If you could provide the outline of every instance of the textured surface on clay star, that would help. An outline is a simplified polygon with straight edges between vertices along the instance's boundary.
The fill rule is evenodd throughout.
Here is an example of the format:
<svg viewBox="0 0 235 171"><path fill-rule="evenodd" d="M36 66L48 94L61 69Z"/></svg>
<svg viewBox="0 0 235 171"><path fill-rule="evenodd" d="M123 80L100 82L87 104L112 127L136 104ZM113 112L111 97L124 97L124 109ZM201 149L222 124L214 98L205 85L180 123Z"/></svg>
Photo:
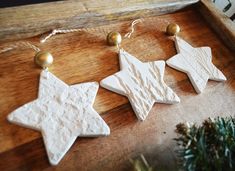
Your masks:
<svg viewBox="0 0 235 171"><path fill-rule="evenodd" d="M8 121L30 128L41 131L49 160L52 165L56 165L62 158L69 149L78 136L90 137L102 135L109 135L110 131L107 125L99 115L92 107L99 85L95 82L90 82L68 86L67 84L60 80L48 71L41 71L38 99L28 103L17 109L8 115Z"/></svg>
<svg viewBox="0 0 235 171"><path fill-rule="evenodd" d="M165 66L165 62L163 61L148 62L144 63L139 60L122 49L121 49L119 53L120 67L122 70L106 78L101 81L101 86L105 88L120 94L127 96L130 102L135 113L139 120L145 120L154 103L156 102L163 103L167 103L171 104L179 102L180 100L176 94L166 85L163 79L164 72Z"/></svg>
<svg viewBox="0 0 235 171"><path fill-rule="evenodd" d="M209 79L217 81L225 81L226 79L222 72L213 65L212 60L211 48L209 47L205 47L195 48L182 39L176 36L175 43L178 54L167 60L166 63L173 68L186 73L190 79L192 84L194 87L197 93L201 93L204 89Z"/></svg>

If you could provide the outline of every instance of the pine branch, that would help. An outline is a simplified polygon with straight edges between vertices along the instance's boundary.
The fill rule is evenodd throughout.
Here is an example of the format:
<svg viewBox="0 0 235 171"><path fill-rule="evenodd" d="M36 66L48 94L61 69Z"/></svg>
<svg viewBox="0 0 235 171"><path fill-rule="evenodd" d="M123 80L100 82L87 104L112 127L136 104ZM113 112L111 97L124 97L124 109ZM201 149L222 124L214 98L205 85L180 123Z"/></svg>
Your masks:
<svg viewBox="0 0 235 171"><path fill-rule="evenodd" d="M185 170L192 171L196 171L200 170L204 171L222 171L224 170L229 171L235 170L235 119L231 117L229 118L223 118L219 117L215 119L208 118L210 119L205 120L201 126L192 125L188 125L183 123L178 124L176 127L176 132L178 133L179 137L175 139L179 146L179 150L177 151L180 161L180 163Z"/></svg>

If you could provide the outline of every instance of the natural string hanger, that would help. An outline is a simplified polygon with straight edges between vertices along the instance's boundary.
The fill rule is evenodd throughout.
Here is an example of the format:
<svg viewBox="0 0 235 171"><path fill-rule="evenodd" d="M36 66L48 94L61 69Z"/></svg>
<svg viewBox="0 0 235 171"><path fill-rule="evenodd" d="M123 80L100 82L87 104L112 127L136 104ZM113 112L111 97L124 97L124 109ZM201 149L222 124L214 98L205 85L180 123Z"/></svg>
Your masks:
<svg viewBox="0 0 235 171"><path fill-rule="evenodd" d="M135 29L135 25L139 23L142 23L143 21L143 19L137 19L133 21L132 21L131 25L130 29L131 28L129 32L128 32L124 35L124 39L127 38L128 38L128 39L132 37L130 36L134 33ZM118 50L120 50L120 46L118 43L117 46Z"/></svg>
<svg viewBox="0 0 235 171"><path fill-rule="evenodd" d="M73 29L55 29L50 33L39 41L42 43L44 43L49 39L57 34L63 34L75 32L91 32L95 30L94 28L77 28ZM177 31L177 33L179 32L179 28L178 25L172 24L171 25L168 21L161 19L156 19L159 21L168 25L166 31L168 35L175 36L175 35L173 32ZM140 24L138 23L143 23L144 21L144 19L140 18L132 21L131 24L129 31L123 36L124 39L131 38L132 35L135 31L135 25ZM114 33L116 35L112 37L115 39L119 36L119 41L117 40L110 40L113 41L117 41L116 43L114 42L110 44L112 45L116 45L118 49L120 49L121 37L120 33L116 32L111 32L107 35L110 36L111 33ZM146 22L145 26L148 23L152 23L150 22ZM145 19L145 20L149 20L150 19ZM159 29L158 27L157 29Z"/></svg>
<svg viewBox="0 0 235 171"><path fill-rule="evenodd" d="M113 32L109 32L109 34L107 36L107 43L112 46L113 46L113 45L117 47L118 50L120 50L120 46L122 41L122 37L120 33L116 31L111 31ZM129 29L130 31L126 33L123 37L124 39L128 39L132 37L130 36L134 33L135 29L135 25L139 23L143 22L143 19L137 19L133 21L132 21L131 25Z"/></svg>
<svg viewBox="0 0 235 171"><path fill-rule="evenodd" d="M44 43L49 39L57 34L63 34L77 32L93 32L97 29L93 28L75 28L73 29L55 29L50 32L52 33L50 33L46 36L41 38L40 41L40 43Z"/></svg>
<svg viewBox="0 0 235 171"><path fill-rule="evenodd" d="M158 19L160 18L156 19L154 19L160 21L161 23L165 23L163 24L168 26L167 27L165 26L163 27L167 29L165 31L168 36L173 36L175 40L176 35L180 32L180 29L179 25L178 25L174 23L170 23L169 21L162 19ZM138 19L134 20L131 24L131 31L130 31L124 35L124 38L130 38L133 33L134 33L135 29L135 27L134 27L136 24L144 22L144 20L142 19ZM156 29L160 31L162 30L162 28L161 30L158 26ZM150 22L145 22L148 23L152 23Z"/></svg>
<svg viewBox="0 0 235 171"><path fill-rule="evenodd" d="M131 31L130 31L124 35L124 38L130 38L133 33L134 33L135 29L135 27L134 26L139 23L143 22L143 19L138 19L134 20L131 24Z"/></svg>
<svg viewBox="0 0 235 171"><path fill-rule="evenodd" d="M44 43L49 39L57 34L63 34L75 32L84 32L82 31L89 32L95 30L91 28L76 28L74 29L57 29L51 30L53 31L46 36L40 40L40 43ZM143 19L138 19L134 20L131 24L131 28L129 32L124 35L124 38L130 38L131 36L134 32L135 31L134 26L139 23L143 21Z"/></svg>
<svg viewBox="0 0 235 171"><path fill-rule="evenodd" d="M45 37L40 40L40 43L44 43L53 36L57 34L63 34L75 32L78 32L88 30L86 29L80 28L82 29L56 29L52 30L52 32Z"/></svg>
<svg viewBox="0 0 235 171"><path fill-rule="evenodd" d="M14 50L15 49L31 49L35 51L34 62L45 70L48 70L48 67L52 65L53 61L53 57L50 53L45 51L41 51L40 48L39 48L31 43L30 42L20 41L21 42L16 42L9 45L5 47L1 48L0 49L0 54L3 53Z"/></svg>
<svg viewBox="0 0 235 171"><path fill-rule="evenodd" d="M15 49L25 49L27 48L32 49L36 52L39 52L40 50L38 47L28 42L20 41L21 42L16 42L9 45L0 49L0 53L4 53Z"/></svg>
<svg viewBox="0 0 235 171"><path fill-rule="evenodd" d="M120 33L118 32L110 32L107 36L107 40L108 44L112 46L115 45L120 51L121 40L122 42L122 37ZM139 24L137 23L141 23L145 22L144 25L149 27L150 24L153 23L148 21L152 19L150 18L148 19L137 19L133 21L132 21L129 31L130 29L130 31L126 33L123 37L124 39L128 38L129 39L135 31L135 25ZM176 24L170 24L170 22L166 20L162 19L153 19L159 21L165 25L167 24L167 26L166 33L171 36L176 36L176 32L177 34L180 30L179 26ZM152 28L159 31L164 31L158 27L160 26L158 26L156 27L154 24L154 27L150 27Z"/></svg>

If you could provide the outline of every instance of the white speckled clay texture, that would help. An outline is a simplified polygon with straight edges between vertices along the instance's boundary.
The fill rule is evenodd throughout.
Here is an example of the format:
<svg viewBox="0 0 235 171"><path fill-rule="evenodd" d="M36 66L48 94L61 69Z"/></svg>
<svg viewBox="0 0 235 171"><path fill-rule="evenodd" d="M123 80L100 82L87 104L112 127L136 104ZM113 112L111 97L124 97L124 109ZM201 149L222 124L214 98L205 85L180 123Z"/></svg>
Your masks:
<svg viewBox="0 0 235 171"><path fill-rule="evenodd" d="M65 154L67 152L78 136L85 137L90 137L110 134L110 129L97 112L93 109L92 105L93 105L98 88L98 83L94 82L83 83L70 86L63 82L48 71L45 70L41 72L39 90L38 98L32 102L28 103L17 109L8 115L8 120L19 125L41 131L48 156L51 164L54 165L58 164Z"/></svg>
<svg viewBox="0 0 235 171"><path fill-rule="evenodd" d="M195 48L193 47L185 41L177 36L176 35L175 42L175 43L178 54L174 56L166 61L167 65L178 70L186 73L190 79L193 86L197 93L201 93L204 90L209 79L217 81L224 81L227 79L226 78L221 71L214 66L212 62L212 57L211 48L209 47L205 47Z"/></svg>
<svg viewBox="0 0 235 171"><path fill-rule="evenodd" d="M172 104L180 101L179 97L166 85L163 79L164 72L165 66L165 61L160 61L148 62L144 63L139 60L122 49L121 49L119 53L120 66L121 70L118 72L106 78L101 81L101 86L107 89L128 97L134 111L139 120L145 120L149 113L152 107L155 102Z"/></svg>

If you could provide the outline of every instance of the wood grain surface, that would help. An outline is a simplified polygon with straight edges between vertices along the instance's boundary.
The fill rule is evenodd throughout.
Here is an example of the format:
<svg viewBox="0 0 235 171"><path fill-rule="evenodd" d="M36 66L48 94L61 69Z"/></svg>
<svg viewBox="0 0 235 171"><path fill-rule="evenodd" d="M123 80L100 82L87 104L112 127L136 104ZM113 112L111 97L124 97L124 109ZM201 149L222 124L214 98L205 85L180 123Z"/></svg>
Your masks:
<svg viewBox="0 0 235 171"><path fill-rule="evenodd" d="M6 116L13 110L37 97L38 85L40 69L35 66L33 62L34 51L28 50L17 50L1 54L0 69L0 170L78 170L101 171L130 170L131 165L128 159L143 154L153 167L169 170L176 170L176 156L174 152L176 145L173 139L177 135L173 132L177 123L186 121L199 123L208 117L225 116L234 115L235 107L235 61L234 54L230 51L197 11L193 7L175 13L148 18L136 26L136 31L130 39L123 40L122 47L142 61L166 60L176 54L174 43L164 32L167 22L179 23L182 31L179 35L195 47L211 46L213 55L213 63L224 73L228 80L224 83L209 81L206 88L202 94L197 94L193 88L188 78L185 74L166 67L164 80L178 95L181 99L181 103L173 105L155 104L145 122L139 122L134 114L128 101L125 97L100 88L94 106L111 128L111 135L107 137L91 138L78 138L58 166L50 166L46 154L41 136L38 132L11 124L6 120ZM131 21L121 21L114 24L110 24L98 27L93 27L93 31L57 35L40 46L38 36L26 39L37 45L43 50L49 50L54 56L54 65L50 68L51 72L67 83L72 84L89 81L98 81L118 71L119 65L117 51L114 47L107 46L105 41L107 32L115 30L125 34L128 30ZM0 46L7 46L8 42L6 42Z"/></svg>
<svg viewBox="0 0 235 171"><path fill-rule="evenodd" d="M48 3L7 8L0 9L0 42L7 40L15 40L20 38L24 38L33 36L38 35L56 28L76 28L91 27L103 25L113 23L119 21L129 20L134 18L150 16L154 16L167 13L176 11L184 7L194 3L198 2L198 0L153 0L149 1L141 0L116 1L104 0L97 1L91 0L71 0L69 1L60 1Z"/></svg>

